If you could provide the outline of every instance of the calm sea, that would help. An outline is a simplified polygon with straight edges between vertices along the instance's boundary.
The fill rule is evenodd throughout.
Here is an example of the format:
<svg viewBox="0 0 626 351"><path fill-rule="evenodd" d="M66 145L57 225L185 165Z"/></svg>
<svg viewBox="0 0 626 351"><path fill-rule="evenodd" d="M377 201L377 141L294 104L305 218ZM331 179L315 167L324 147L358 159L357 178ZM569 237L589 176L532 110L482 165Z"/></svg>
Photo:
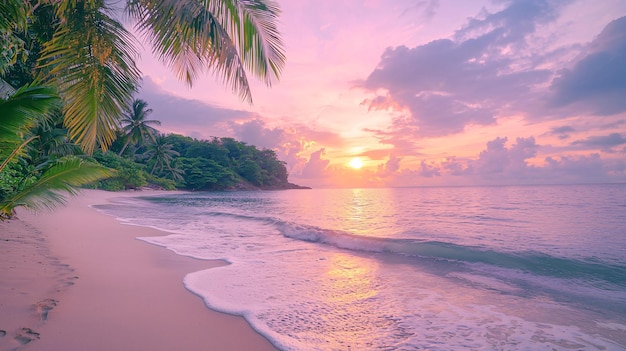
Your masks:
<svg viewBox="0 0 626 351"><path fill-rule="evenodd" d="M97 208L129 224L155 227L172 233L168 236L140 239L169 248L179 254L200 258L227 260L231 265L188 274L184 280L185 287L204 298L212 309L245 316L252 326L284 350L626 350L626 184L598 185L294 190L270 192L209 192L119 199Z"/></svg>

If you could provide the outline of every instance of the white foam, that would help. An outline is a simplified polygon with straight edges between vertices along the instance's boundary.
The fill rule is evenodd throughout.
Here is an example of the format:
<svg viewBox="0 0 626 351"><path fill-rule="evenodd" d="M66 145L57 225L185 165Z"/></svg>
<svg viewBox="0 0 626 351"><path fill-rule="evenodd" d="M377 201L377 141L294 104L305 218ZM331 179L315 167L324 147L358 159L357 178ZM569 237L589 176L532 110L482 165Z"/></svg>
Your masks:
<svg viewBox="0 0 626 351"><path fill-rule="evenodd" d="M447 276L415 259L396 257L391 260L384 254L384 241L346 235L344 228L337 229L336 236L327 226L311 217L311 224L279 227L266 220L255 220L249 209L237 208L236 213L250 215L250 219L225 216L206 216L207 209L168 207L167 212L158 207L143 206L136 214L127 208L114 214L123 213L128 223L150 226L176 233L166 236L140 239L168 248L179 254L206 259L226 259L230 265L188 274L183 281L186 287L203 298L208 306L214 309L244 316L255 328L283 350L365 350L382 349L405 350L425 349L434 350L468 349L485 350L537 350L541 349L570 350L619 350L624 348L585 327L588 320L597 320L599 326L624 334L620 324L588 311L571 312L570 308L539 294L526 296L504 276L480 274L480 269L468 271L470 265L446 265ZM287 231L300 240L293 240L283 235ZM284 216L279 223L291 223ZM267 216L269 208L257 216ZM360 251L348 251L339 248L356 249ZM332 245L319 245L320 240ZM298 216L307 217L301 211Z"/></svg>
<svg viewBox="0 0 626 351"><path fill-rule="evenodd" d="M503 281L488 277L474 274L456 272L445 274L449 277L461 279L471 283L491 289L504 292L514 293L518 293L522 292L522 289L503 282Z"/></svg>

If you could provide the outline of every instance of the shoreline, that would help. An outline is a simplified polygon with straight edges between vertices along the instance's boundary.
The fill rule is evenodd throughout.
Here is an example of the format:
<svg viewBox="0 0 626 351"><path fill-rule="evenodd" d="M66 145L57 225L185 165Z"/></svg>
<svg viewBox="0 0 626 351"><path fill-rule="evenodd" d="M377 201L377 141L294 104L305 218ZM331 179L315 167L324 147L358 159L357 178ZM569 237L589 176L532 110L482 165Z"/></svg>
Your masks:
<svg viewBox="0 0 626 351"><path fill-rule="evenodd" d="M208 349L231 350L277 350L270 342L251 327L243 317L226 314L209 309L201 298L184 287L183 278L188 273L225 265L221 260L201 260L178 255L167 249L143 241L136 238L170 234L153 228L126 225L90 206L107 203L110 198L144 196L163 193L158 191L112 193L99 190L82 190L80 195L69 199L68 204L52 212L34 213L20 210L16 219L0 224L2 252L0 259L1 296L0 307L0 350L59 350L63 349L114 350L148 349L153 350L204 350ZM13 253L5 256L4 251Z"/></svg>

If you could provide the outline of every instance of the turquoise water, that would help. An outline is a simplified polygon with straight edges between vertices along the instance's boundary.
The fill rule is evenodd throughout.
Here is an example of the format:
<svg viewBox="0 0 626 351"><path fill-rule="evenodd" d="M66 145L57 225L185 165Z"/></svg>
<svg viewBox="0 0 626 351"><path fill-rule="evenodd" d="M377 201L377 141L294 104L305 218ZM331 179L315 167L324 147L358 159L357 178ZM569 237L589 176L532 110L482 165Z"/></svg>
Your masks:
<svg viewBox="0 0 626 351"><path fill-rule="evenodd" d="M98 208L130 224L149 226L172 232L171 236L141 239L170 249L180 254L201 258L227 260L231 265L188 274L184 282L188 289L203 297L210 308L245 316L252 326L283 350L449 350L453 349L500 350L626 350L626 185L570 185L564 186L474 187L377 189L322 189L267 192L228 192L179 194L153 197L123 198Z"/></svg>

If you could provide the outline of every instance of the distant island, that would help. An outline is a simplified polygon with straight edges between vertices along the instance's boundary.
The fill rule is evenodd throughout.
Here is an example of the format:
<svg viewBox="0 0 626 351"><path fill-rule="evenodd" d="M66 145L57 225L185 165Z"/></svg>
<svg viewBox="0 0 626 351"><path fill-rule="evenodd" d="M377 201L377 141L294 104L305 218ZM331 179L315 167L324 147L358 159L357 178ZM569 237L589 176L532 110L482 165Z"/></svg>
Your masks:
<svg viewBox="0 0 626 351"><path fill-rule="evenodd" d="M289 183L285 162L278 160L274 150L264 149L260 150L255 147L231 138L213 138L209 140L200 140L177 134L157 134L150 143L125 143L125 136L120 136L106 153L96 152L93 156L94 160L105 166L116 170L115 176L97 182L92 186L100 189L115 191L146 188L170 190L212 191L221 190L264 190L309 189L311 188Z"/></svg>

